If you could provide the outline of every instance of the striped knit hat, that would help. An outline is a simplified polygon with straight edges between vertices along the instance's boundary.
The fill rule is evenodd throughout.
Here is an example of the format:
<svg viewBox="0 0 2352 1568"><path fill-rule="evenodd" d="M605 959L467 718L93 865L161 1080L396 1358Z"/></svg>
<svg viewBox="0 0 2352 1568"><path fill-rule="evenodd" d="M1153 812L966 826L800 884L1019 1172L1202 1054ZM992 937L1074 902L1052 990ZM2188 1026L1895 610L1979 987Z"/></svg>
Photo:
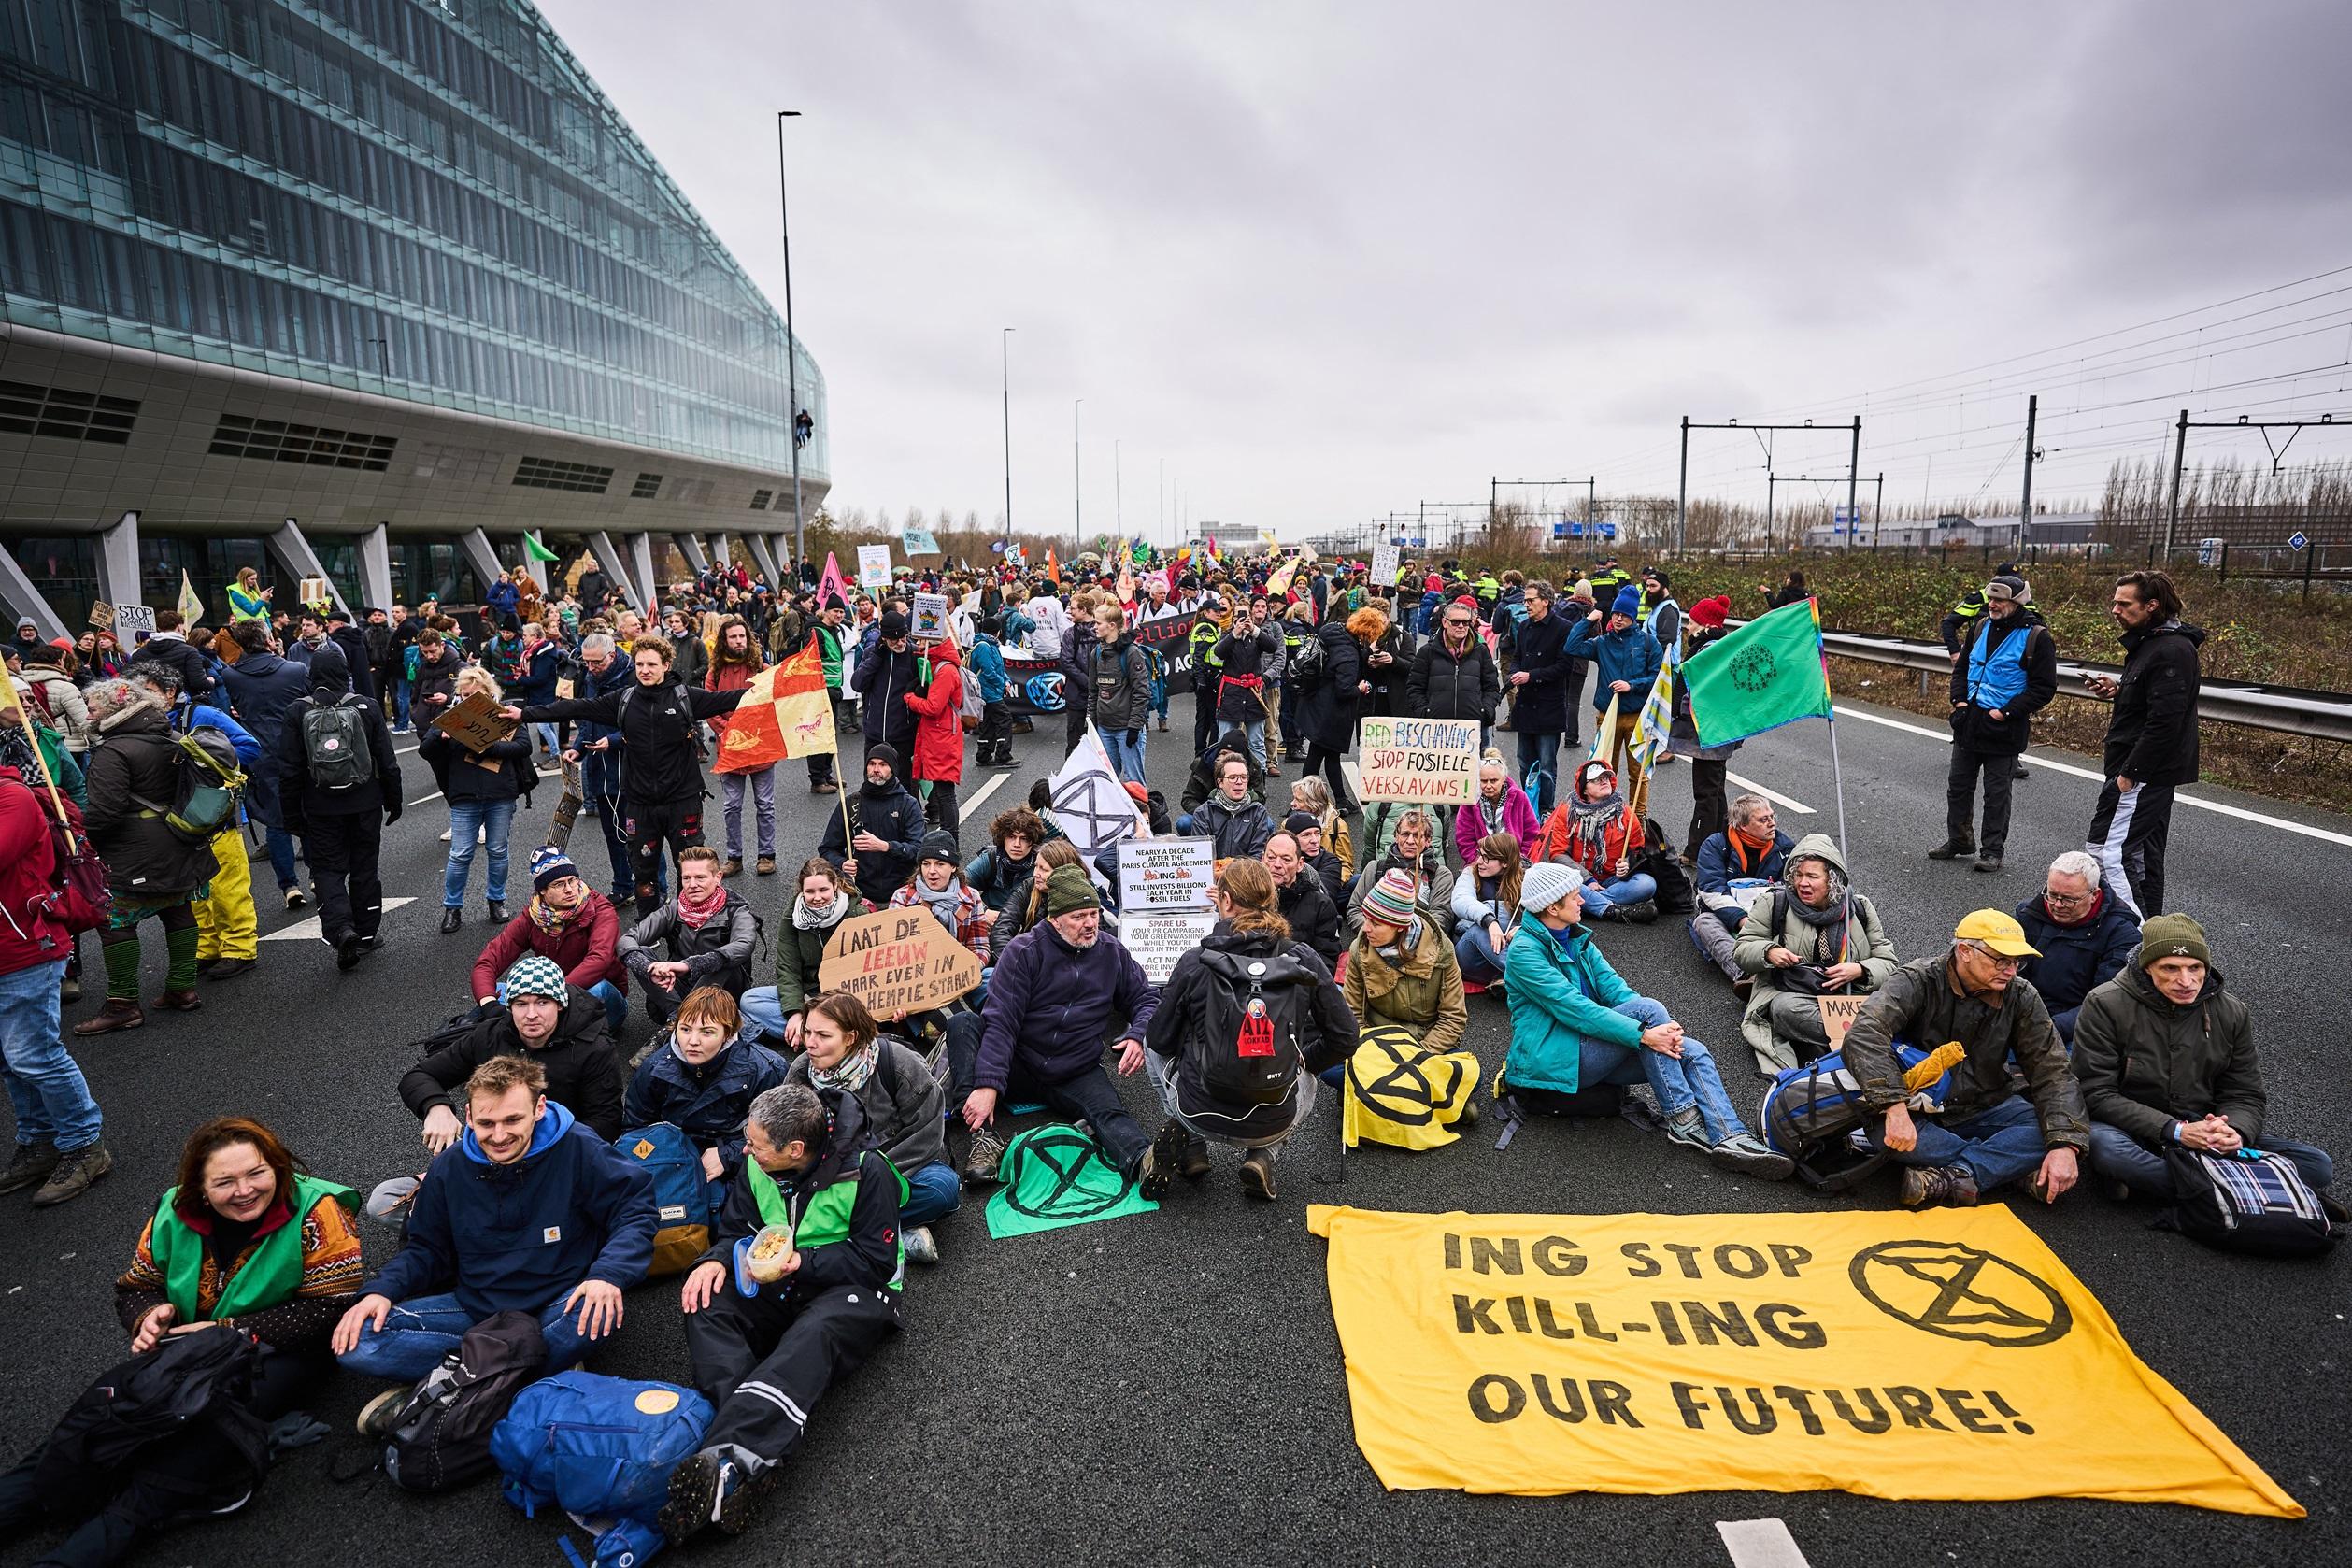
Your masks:
<svg viewBox="0 0 2352 1568"><path fill-rule="evenodd" d="M520 996L539 996L550 999L560 1006L568 1004L569 994L562 968L552 960L541 955L533 954L520 959L509 968L502 983L502 1001L509 1005Z"/></svg>
<svg viewBox="0 0 2352 1568"><path fill-rule="evenodd" d="M1361 907L1364 918L1408 930L1415 924L1418 884L1414 877L1401 867L1390 867L1364 896Z"/></svg>

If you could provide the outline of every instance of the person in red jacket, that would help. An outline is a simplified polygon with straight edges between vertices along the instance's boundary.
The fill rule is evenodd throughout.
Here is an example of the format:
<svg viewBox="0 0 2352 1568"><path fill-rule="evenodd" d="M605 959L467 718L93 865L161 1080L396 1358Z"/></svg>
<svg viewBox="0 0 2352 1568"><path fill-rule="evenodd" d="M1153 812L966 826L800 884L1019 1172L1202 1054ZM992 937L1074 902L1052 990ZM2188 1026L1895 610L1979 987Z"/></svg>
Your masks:
<svg viewBox="0 0 2352 1568"><path fill-rule="evenodd" d="M927 646L921 652L930 668L930 678L922 691L905 692L904 701L919 716L910 777L925 789L927 818L951 835L959 834L957 790L963 765L963 734L961 716L962 690L957 646L950 637Z"/></svg>
<svg viewBox="0 0 2352 1568"><path fill-rule="evenodd" d="M101 1140L103 1119L80 1070L61 1041L60 986L74 937L46 906L55 862L49 824L51 807L24 780L40 778L39 764L23 724L12 716L0 726L0 906L7 917L0 921L0 1071L15 1112L15 1149L0 1179L0 1193L40 1184L33 1204L45 1207L78 1196L112 1169L112 1158Z"/></svg>
<svg viewBox="0 0 2352 1568"><path fill-rule="evenodd" d="M562 968L566 985L593 993L605 1005L610 1029L617 1031L626 1016L626 971L617 953L620 925L616 908L606 897L587 888L564 849L544 845L530 859L535 892L526 909L507 922L484 948L472 972L472 989L478 1005L495 1004L500 980L521 957L535 955L549 958Z"/></svg>

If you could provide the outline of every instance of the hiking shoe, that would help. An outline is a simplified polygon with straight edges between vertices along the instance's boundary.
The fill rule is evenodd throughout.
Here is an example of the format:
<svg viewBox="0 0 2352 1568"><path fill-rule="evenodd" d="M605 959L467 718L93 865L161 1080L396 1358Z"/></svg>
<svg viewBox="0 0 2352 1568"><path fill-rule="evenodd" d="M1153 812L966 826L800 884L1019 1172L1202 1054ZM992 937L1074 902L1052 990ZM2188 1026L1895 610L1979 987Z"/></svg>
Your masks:
<svg viewBox="0 0 2352 1568"><path fill-rule="evenodd" d="M389 1438L398 1423L398 1418L415 1391L410 1387L397 1387L380 1392L366 1403L358 1415L355 1425L360 1436L374 1441L382 1441Z"/></svg>
<svg viewBox="0 0 2352 1568"><path fill-rule="evenodd" d="M218 955L207 957L198 957L194 967L199 975L207 975L223 961Z"/></svg>
<svg viewBox="0 0 2352 1568"><path fill-rule="evenodd" d="M1275 1146L1248 1151L1243 1158L1240 1169L1241 1184L1246 1193L1262 1200L1272 1201L1277 1196L1275 1168L1278 1149Z"/></svg>
<svg viewBox="0 0 2352 1568"><path fill-rule="evenodd" d="M714 1520L724 1534L741 1536L750 1529L766 1500L780 1481L783 1467L772 1463L757 1475L747 1476L734 1462L722 1461Z"/></svg>
<svg viewBox="0 0 2352 1568"><path fill-rule="evenodd" d="M1621 918L1631 923L1646 925L1654 922L1658 918L1658 908L1654 900L1641 900L1622 906Z"/></svg>
<svg viewBox="0 0 2352 1568"><path fill-rule="evenodd" d="M4 1172L0 1172L0 1193L12 1192L43 1182L59 1164L61 1157L50 1140L16 1144L13 1156Z"/></svg>
<svg viewBox="0 0 2352 1568"><path fill-rule="evenodd" d="M1711 1151L1714 1146L1704 1130L1703 1119L1694 1105L1667 1119L1664 1131L1671 1141L1703 1150Z"/></svg>
<svg viewBox="0 0 2352 1568"><path fill-rule="evenodd" d="M668 1486L667 1498L657 1516L657 1526L673 1545L683 1542L706 1526L716 1523L726 1490L725 1479L734 1467L715 1453L704 1450L689 1457L673 1471Z"/></svg>
<svg viewBox="0 0 2352 1568"><path fill-rule="evenodd" d="M203 1000L192 987L186 990L166 990L157 996L150 1005L162 1010L195 1011L204 1007Z"/></svg>
<svg viewBox="0 0 2352 1568"><path fill-rule="evenodd" d="M367 950L363 939L355 933L346 935L336 943L338 970L347 972L356 967Z"/></svg>
<svg viewBox="0 0 2352 1568"><path fill-rule="evenodd" d="M99 1013L75 1025L72 1032L78 1036L88 1037L113 1032L141 1027L145 1021L144 1013L135 1000L108 997Z"/></svg>
<svg viewBox="0 0 2352 1568"><path fill-rule="evenodd" d="M1005 1146L991 1129L984 1127L974 1133L962 1173L964 1181L984 1184L996 1184Z"/></svg>
<svg viewBox="0 0 2352 1568"><path fill-rule="evenodd" d="M741 876L745 867L740 857L728 857L722 866L722 878L731 878Z"/></svg>
<svg viewBox="0 0 2352 1568"><path fill-rule="evenodd" d="M305 906L307 902L305 892L298 885L283 889L285 908L297 909Z"/></svg>
<svg viewBox="0 0 2352 1568"><path fill-rule="evenodd" d="M1900 1196L1901 1205L1909 1208L1945 1205L1952 1206L1974 1206L1978 1201L1978 1191L1973 1173L1964 1165L1946 1166L1911 1166L1904 1169Z"/></svg>
<svg viewBox="0 0 2352 1568"><path fill-rule="evenodd" d="M2003 869L2003 857L1997 853L1979 857L1974 862L1974 869L1977 873L1997 874Z"/></svg>
<svg viewBox="0 0 2352 1568"><path fill-rule="evenodd" d="M2128 1202L2131 1195L2131 1189L2127 1182L2117 1179L2105 1181L2101 1184L2104 1194L2111 1202L2121 1203Z"/></svg>
<svg viewBox="0 0 2352 1568"><path fill-rule="evenodd" d="M453 934L461 930L463 925L463 912L461 906L446 906L443 912L440 924L441 934Z"/></svg>
<svg viewBox="0 0 2352 1568"><path fill-rule="evenodd" d="M1475 1099L1466 1099L1455 1124L1459 1128L1464 1129L1475 1126L1479 1119L1481 1112Z"/></svg>
<svg viewBox="0 0 2352 1568"><path fill-rule="evenodd" d="M763 855L752 863L751 869L754 875L762 877L772 877L776 875L776 857L772 855Z"/></svg>
<svg viewBox="0 0 2352 1568"><path fill-rule="evenodd" d="M1183 1150L1176 1163L1176 1173L1190 1182L1198 1183L1210 1174L1211 1164L1205 1141L1197 1135L1189 1135Z"/></svg>
<svg viewBox="0 0 2352 1568"><path fill-rule="evenodd" d="M1742 1133L1715 1145L1709 1151L1712 1162L1718 1166L1765 1180L1782 1180L1792 1175L1794 1168L1793 1160L1774 1150L1752 1134Z"/></svg>
<svg viewBox="0 0 2352 1568"><path fill-rule="evenodd" d="M1927 858L1936 861L1949 861L1974 853L1974 841L1954 838L1927 852Z"/></svg>
<svg viewBox="0 0 2352 1568"><path fill-rule="evenodd" d="M503 926L511 919L506 904L502 900L490 900L486 904L487 915L490 921Z"/></svg>
<svg viewBox="0 0 2352 1568"><path fill-rule="evenodd" d="M1190 1140L1189 1131L1178 1119L1172 1115L1165 1119L1150 1146L1146 1150L1138 1172L1137 1190L1141 1198L1155 1203L1163 1198L1181 1161L1185 1147Z"/></svg>
<svg viewBox="0 0 2352 1568"><path fill-rule="evenodd" d="M939 1239L931 1233L931 1227L927 1225L911 1225L898 1233L899 1245L906 1249L906 1261L911 1263L936 1263L939 1260Z"/></svg>
<svg viewBox="0 0 2352 1568"><path fill-rule="evenodd" d="M81 1195L93 1183L109 1174L113 1167L111 1156L101 1141L84 1148L60 1155L56 1164L32 1200L33 1206L45 1207L64 1203Z"/></svg>
<svg viewBox="0 0 2352 1568"><path fill-rule="evenodd" d="M82 995L82 987L80 978L78 975L68 974L64 977L61 987L61 1001L69 1003L80 1000Z"/></svg>
<svg viewBox="0 0 2352 1568"><path fill-rule="evenodd" d="M2031 772L2030 768L2021 763L2015 765L2012 776L2014 779L2026 779L2031 777Z"/></svg>
<svg viewBox="0 0 2352 1568"><path fill-rule="evenodd" d="M249 958L223 958L216 962L211 969L206 972L207 979L214 980L234 977L251 971L256 967L256 960Z"/></svg>

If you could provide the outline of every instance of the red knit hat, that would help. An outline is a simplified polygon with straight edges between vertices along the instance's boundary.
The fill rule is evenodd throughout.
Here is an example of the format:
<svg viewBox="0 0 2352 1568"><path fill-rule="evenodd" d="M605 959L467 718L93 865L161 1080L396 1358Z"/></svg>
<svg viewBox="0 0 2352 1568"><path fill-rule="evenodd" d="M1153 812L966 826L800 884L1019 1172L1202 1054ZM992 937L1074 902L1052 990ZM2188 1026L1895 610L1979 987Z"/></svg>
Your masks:
<svg viewBox="0 0 2352 1568"><path fill-rule="evenodd" d="M1713 629L1720 629L1725 625L1732 605L1729 595L1699 600L1689 607L1689 614L1690 620L1698 625Z"/></svg>

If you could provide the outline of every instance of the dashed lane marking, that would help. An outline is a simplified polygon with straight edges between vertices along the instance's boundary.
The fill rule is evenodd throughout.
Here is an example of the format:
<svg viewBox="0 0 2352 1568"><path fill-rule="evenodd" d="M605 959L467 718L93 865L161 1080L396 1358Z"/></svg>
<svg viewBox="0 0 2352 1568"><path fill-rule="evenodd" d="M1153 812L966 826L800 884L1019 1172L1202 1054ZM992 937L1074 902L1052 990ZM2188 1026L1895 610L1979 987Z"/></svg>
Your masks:
<svg viewBox="0 0 2352 1568"><path fill-rule="evenodd" d="M320 919L315 916L279 930L264 934L258 939L263 942L305 940L313 941L322 940L322 930ZM382 903L382 911L388 913L418 901L412 897L385 897Z"/></svg>

